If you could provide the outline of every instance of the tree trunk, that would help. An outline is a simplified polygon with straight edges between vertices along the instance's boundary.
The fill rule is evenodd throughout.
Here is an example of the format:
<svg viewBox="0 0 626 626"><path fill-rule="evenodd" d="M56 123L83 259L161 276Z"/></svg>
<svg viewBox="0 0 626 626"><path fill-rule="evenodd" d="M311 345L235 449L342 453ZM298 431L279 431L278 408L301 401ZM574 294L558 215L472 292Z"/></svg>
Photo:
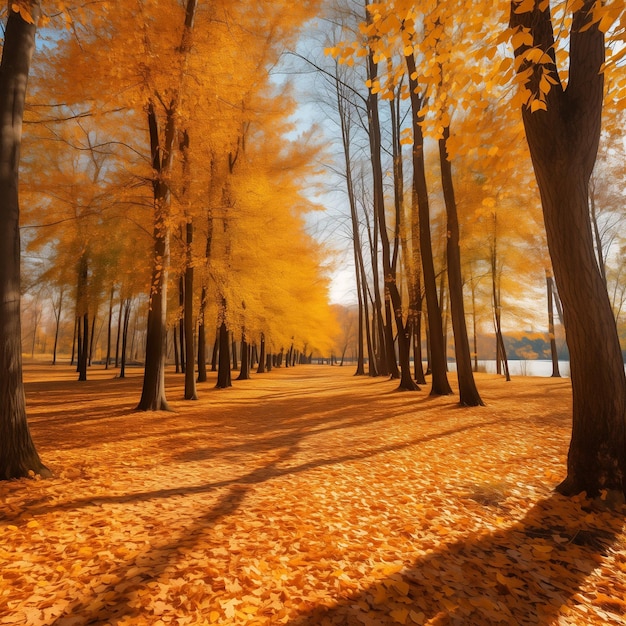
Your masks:
<svg viewBox="0 0 626 626"><path fill-rule="evenodd" d="M0 480L25 477L34 474L50 476L50 472L43 464L34 446L27 423L22 371L20 306L20 248L18 182L19 161L25 94L30 65L35 44L35 24L28 24L9 6L0 68L0 183ZM39 2L31 2L29 7L35 23L39 17Z"/></svg>
<svg viewBox="0 0 626 626"><path fill-rule="evenodd" d="M215 339L213 345L212 354L211 367L211 371L216 372L218 368L218 364L219 342L219 325L216 331Z"/></svg>
<svg viewBox="0 0 626 626"><path fill-rule="evenodd" d="M265 373L266 367L265 358L266 360L266 353L265 338L264 333L261 333L260 340L260 350L257 371L257 373Z"/></svg>
<svg viewBox="0 0 626 626"><path fill-rule="evenodd" d="M180 365L179 347L177 329L178 331L178 327L176 324L172 330L172 340L174 355L175 369L175 373L179 374L181 370Z"/></svg>
<svg viewBox="0 0 626 626"><path fill-rule="evenodd" d="M231 348L232 364L232 368L234 371L238 370L238 362L237 347L237 343L234 337L234 333L231 336Z"/></svg>
<svg viewBox="0 0 626 626"><path fill-rule="evenodd" d="M148 119L150 134L152 158L155 175L153 182L154 199L153 212L154 218L152 275L147 324L145 365L142 394L136 410L169 410L165 392L165 356L167 348L167 328L166 324L167 304L167 282L170 258L170 235L169 214L170 190L163 176L169 171L175 131L174 112L170 109L167 116L164 141L165 145L161 149L156 112L151 101L148 108Z"/></svg>
<svg viewBox="0 0 626 626"><path fill-rule="evenodd" d="M107 335L107 345L105 363L105 369L108 369L109 367L111 356L112 327L113 310L114 288L113 286L110 293L109 312L108 318Z"/></svg>
<svg viewBox="0 0 626 626"><path fill-rule="evenodd" d="M227 388L232 386L231 377L230 346L230 339L229 332L224 321L222 322L219 331L219 348L218 371L216 387L219 388Z"/></svg>
<svg viewBox="0 0 626 626"><path fill-rule="evenodd" d="M131 299L129 298L124 300L123 307L123 317L122 340L121 350L120 369L119 378L125 378L126 359L127 349L127 341L131 307Z"/></svg>
<svg viewBox="0 0 626 626"><path fill-rule="evenodd" d="M207 357L206 350L205 310L205 304L203 303L206 296L205 288L203 286L201 293L201 300L198 321L198 348L197 352L198 370L197 382L207 382L207 374L206 361Z"/></svg>
<svg viewBox="0 0 626 626"><path fill-rule="evenodd" d="M187 256L184 278L184 320L185 352L187 356L185 372L185 383L184 398L188 400L198 400L196 386L193 354L194 356L194 330L193 307L193 294L194 272L192 256L193 230L193 224L190 217L186 225L186 242L187 248L186 252Z"/></svg>
<svg viewBox="0 0 626 626"><path fill-rule="evenodd" d="M89 338L89 326L88 315L85 313L79 320L78 329L79 333L78 338L78 347L77 370L79 376L78 381L87 381L88 348Z"/></svg>
<svg viewBox="0 0 626 626"><path fill-rule="evenodd" d="M546 96L546 110L531 111L525 106L522 113L526 134L542 202L548 244L556 283L563 310L563 320L569 349L573 400L573 426L567 464L567 477L556 489L567 496L585 491L588 497L597 497L604 489L623 502L626 491L626 375L617 329L606 287L597 263L589 212L589 181L596 158L600 135L604 85L602 67L604 60L604 35L589 16L596 3L592 0L584 0L574 13L570 38L569 79L566 90L559 82L554 63L548 68L556 82ZM549 6L543 11L537 5L531 13L515 14L512 3L511 26L529 28L535 43L554 60L553 32ZM515 50L518 55L525 51L525 46ZM537 70L530 80L539 81Z"/></svg>
<svg viewBox="0 0 626 626"><path fill-rule="evenodd" d="M116 336L116 341L115 364L116 369L119 365L119 355L120 345L122 330L122 317L123 299L121 293L120 294L119 301L118 320Z"/></svg>
<svg viewBox="0 0 626 626"><path fill-rule="evenodd" d="M178 322L179 351L180 365L180 372L185 373L186 369L185 331L184 316L185 290L185 282L184 275L180 275L178 283L179 306L183 313Z"/></svg>
<svg viewBox="0 0 626 626"><path fill-rule="evenodd" d="M367 103L368 121L368 131L373 184L374 221L377 226L382 246L382 258L384 282L383 289L385 315L383 319L381 296L377 296L376 309L378 314L380 350L379 370L382 375L389 375L393 378L401 378L396 361L391 320L391 309L389 301L389 282L395 282L396 278L391 269L391 255L386 223L383 182L383 172L381 160L381 135L377 95L371 87L368 93ZM368 79L373 82L377 77L377 64L374 60L374 52L369 48L368 53ZM378 256L377 246L372 249L373 256Z"/></svg>
<svg viewBox="0 0 626 626"><path fill-rule="evenodd" d="M552 278L550 271L546 269L547 302L548 310L548 330L551 350L552 370L552 377L560 377L558 354L556 342L554 322L554 310Z"/></svg>
<svg viewBox="0 0 626 626"><path fill-rule="evenodd" d="M74 363L76 356L78 329L78 324L79 322L77 317L75 317L75 320L73 332L73 336L71 353L71 357L70 366L74 365Z"/></svg>
<svg viewBox="0 0 626 626"><path fill-rule="evenodd" d="M421 125L422 118L419 113L423 104L417 80L417 73L414 58L412 54L405 57L409 78L410 96L412 111L413 149L413 192L418 207L419 223L419 237L428 320L429 346L429 361L432 373L431 395L450 395L452 391L447 376L446 353L440 307L438 299L430 229L430 212L425 172L424 149L424 140Z"/></svg>
<svg viewBox="0 0 626 626"><path fill-rule="evenodd" d="M454 190L451 165L447 151L447 143L449 136L449 126L444 126L443 135L439 140L439 151L442 181L447 219L447 261L448 281L458 382L459 386L460 404L466 406L480 406L484 405L475 384L472 368L470 348L465 317L465 311L463 299L463 286L461 270L460 237L456 202Z"/></svg>
<svg viewBox="0 0 626 626"><path fill-rule="evenodd" d="M250 379L250 362L249 345L246 338L245 330L242 328L241 345L241 365L240 372L236 380L246 380Z"/></svg>
<svg viewBox="0 0 626 626"><path fill-rule="evenodd" d="M55 319L55 333L53 351L52 365L56 365L57 355L58 341L60 326L60 321L62 313L62 309L64 290L62 286L59 295L58 308L55 307L54 311Z"/></svg>

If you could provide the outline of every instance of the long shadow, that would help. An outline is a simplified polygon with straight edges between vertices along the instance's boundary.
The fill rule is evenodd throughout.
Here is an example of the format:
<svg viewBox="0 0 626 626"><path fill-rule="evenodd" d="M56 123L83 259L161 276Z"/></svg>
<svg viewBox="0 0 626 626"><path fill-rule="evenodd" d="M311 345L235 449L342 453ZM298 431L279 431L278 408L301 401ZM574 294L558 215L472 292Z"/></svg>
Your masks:
<svg viewBox="0 0 626 626"><path fill-rule="evenodd" d="M331 608L319 607L288 622L293 626L313 626L418 623L472 626L497 624L540 625L556 624L562 606L578 602L575 598L586 578L597 568L624 526L623 514L605 512L588 516L578 502L556 494L537 503L524 518L509 528L476 537L470 535L460 541L440 546L357 594L343 600ZM626 623L626 611L620 597L613 604L608 598L600 608L615 619L612 623ZM601 617L589 620L598 623Z"/></svg>
<svg viewBox="0 0 626 626"><path fill-rule="evenodd" d="M295 447L284 451L282 455L267 465L256 469L245 476L236 484L231 484L228 490L210 510L181 530L171 529L174 537L165 543L153 545L141 555L122 563L108 572L109 578L117 581L104 586L100 585L97 592L90 591L93 597L85 597L78 606L73 606L70 611L59 616L49 626L65 626L69 617L80 617L80 624L115 624L122 620L124 624L135 623L147 623L146 609L136 604L136 594L138 590L146 588L163 574L167 568L174 565L180 556L181 549L191 550L205 534L210 534L213 527L218 521L234 514L244 501L252 485L263 481L266 473L271 472L274 465L287 460L296 453ZM98 601L101 597L106 597L106 603ZM149 566L143 565L137 567L138 561ZM210 583L210 574L206 579Z"/></svg>
<svg viewBox="0 0 626 626"><path fill-rule="evenodd" d="M207 414L194 418L194 432L198 432L200 449L205 440L214 440L214 425L232 425L234 435L250 437L287 432L304 427L333 429L336 423L340 429L391 419L407 409L401 407L389 408L372 415L370 401L366 398L351 398L349 406L341 404L336 408L331 408L334 401L327 398L303 397L301 388L296 395L300 398L294 410L293 398L283 397L278 393L269 396L273 410L271 423L267 423L265 404L254 396L242 403L231 403L227 406L208 407ZM105 402L86 404L84 415L69 417L61 415L62 407L57 408L58 415L51 415L47 410L45 415L30 418L34 435L58 441L57 447L63 449L82 448L85 441L90 442L96 440L102 443L110 443L120 440L144 439L145 434L135 427L129 428L127 421L135 425L144 417L131 411L131 406L127 411L113 403L111 407ZM176 424L178 419L187 419L183 412L162 415L159 422ZM179 432L187 439L190 432L188 423ZM219 451L228 451L228 442L221 441ZM418 404L411 409L415 414L421 410ZM171 439L171 447L176 448L176 439Z"/></svg>
<svg viewBox="0 0 626 626"><path fill-rule="evenodd" d="M464 425L397 443L383 445L332 456L319 457L299 464L282 467L280 465L293 457L306 436L305 432L293 432L284 436L273 438L267 448L281 450L286 448L291 452L287 455L282 453L278 460L241 476L230 479L193 486L188 485L163 489L108 496L92 496L85 498L79 498L63 503L39 503L28 507L28 514L33 517L56 511L67 511L115 503L129 503L211 492L220 488L255 484L290 475L294 475L322 467L327 467L355 461L360 461L391 452L397 452L415 446L455 435L486 426L499 424L498 420Z"/></svg>

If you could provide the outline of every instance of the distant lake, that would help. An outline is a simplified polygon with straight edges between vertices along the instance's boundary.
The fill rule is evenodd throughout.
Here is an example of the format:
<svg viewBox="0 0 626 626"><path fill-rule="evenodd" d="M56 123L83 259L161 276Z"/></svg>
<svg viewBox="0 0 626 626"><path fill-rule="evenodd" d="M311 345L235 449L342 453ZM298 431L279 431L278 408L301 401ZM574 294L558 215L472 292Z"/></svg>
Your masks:
<svg viewBox="0 0 626 626"><path fill-rule="evenodd" d="M532 360L508 360L509 371L511 376L527 376L550 377L552 374L552 360ZM497 370L496 365L496 360L478 360L479 372L495 374ZM559 361L559 372L562 377L569 376L570 372L569 361ZM448 362L448 367L450 371L456 371L456 362Z"/></svg>

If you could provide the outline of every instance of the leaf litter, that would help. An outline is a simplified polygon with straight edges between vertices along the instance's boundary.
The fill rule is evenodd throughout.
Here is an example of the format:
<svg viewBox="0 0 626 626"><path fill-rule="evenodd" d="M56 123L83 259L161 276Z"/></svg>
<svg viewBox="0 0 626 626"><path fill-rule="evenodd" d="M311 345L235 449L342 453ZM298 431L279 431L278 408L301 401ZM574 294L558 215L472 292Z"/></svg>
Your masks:
<svg viewBox="0 0 626 626"><path fill-rule="evenodd" d="M174 412L144 413L133 411L141 383L139 371L121 381L105 370L94 370L86 383L73 382L70 368L26 368L28 418L39 453L55 474L52 479L0 482L0 623L36 626L262 624L324 625L429 624L626 624L626 539L623 510L609 511L579 498L567 499L552 492L563 475L570 430L571 390L568 379L517 378L510 382L482 373L477 380L487 407L459 408L457 398L397 392L394 380L352 376L351 367L310 366L274 370L224 391L201 385L199 402L182 402L183 377L168 374L168 397Z"/></svg>

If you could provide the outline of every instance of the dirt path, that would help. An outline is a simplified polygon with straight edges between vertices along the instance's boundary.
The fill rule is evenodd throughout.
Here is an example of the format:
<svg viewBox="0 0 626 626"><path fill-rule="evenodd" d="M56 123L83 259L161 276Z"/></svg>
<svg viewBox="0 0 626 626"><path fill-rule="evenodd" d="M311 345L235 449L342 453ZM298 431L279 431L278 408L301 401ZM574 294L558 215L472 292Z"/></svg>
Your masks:
<svg viewBox="0 0 626 626"><path fill-rule="evenodd" d="M569 380L515 378L510 384L495 376L481 375L477 380L487 407L461 409L456 397L430 398L426 392L397 393L394 381L353 377L351 368L308 366L276 370L222 391L213 389L214 380L199 387L199 402L183 402L183 375L168 375L168 398L175 412L148 414L132 411L140 395L140 371L118 381L111 371L93 370L87 383L76 383L71 368L29 366L26 373L29 420L40 454L56 475L52 480L0 483L0 623L57 626L92 624L420 624L626 624L626 544L620 515L582 510L582 502L557 497L550 491L562 476L569 433Z"/></svg>

